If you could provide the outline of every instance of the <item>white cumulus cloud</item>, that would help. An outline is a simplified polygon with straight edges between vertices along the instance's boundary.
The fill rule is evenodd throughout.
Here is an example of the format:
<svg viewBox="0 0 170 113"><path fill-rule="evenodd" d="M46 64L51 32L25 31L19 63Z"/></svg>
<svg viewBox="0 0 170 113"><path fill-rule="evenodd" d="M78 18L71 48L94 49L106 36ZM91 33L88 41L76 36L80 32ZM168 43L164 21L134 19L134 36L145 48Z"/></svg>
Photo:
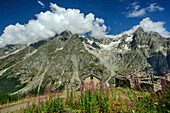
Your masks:
<svg viewBox="0 0 170 113"><path fill-rule="evenodd" d="M100 18L95 18L95 14L90 13L86 16L83 12L82 14L79 9L66 9L58 6L58 5L51 3L50 5L51 11L42 12L36 15L37 19L33 20L28 20L30 21L26 24L22 25L18 23L14 24L16 25L11 25L7 26L0 37L0 47L2 47L6 45L7 44L11 44L24 43L28 44L39 41L43 39L47 39L47 38L55 36L56 32L58 34L62 32L63 31L68 30L72 32L73 34L76 33L83 35L89 32L91 36L98 38L102 38L106 35L106 31L107 27L104 24L104 20Z"/></svg>
<svg viewBox="0 0 170 113"><path fill-rule="evenodd" d="M124 32L120 34L115 36L111 36L111 35L107 37L113 37L114 38L119 37L125 34L126 34L130 35L134 33L137 29L138 28L141 26L144 30L145 32L149 32L154 31L152 32L157 32L162 36L166 38L170 38L170 32L167 31L164 27L165 22L160 21L156 22L154 22L148 17L145 18L141 21L140 21L138 25L133 26L130 30L126 31L124 31Z"/></svg>

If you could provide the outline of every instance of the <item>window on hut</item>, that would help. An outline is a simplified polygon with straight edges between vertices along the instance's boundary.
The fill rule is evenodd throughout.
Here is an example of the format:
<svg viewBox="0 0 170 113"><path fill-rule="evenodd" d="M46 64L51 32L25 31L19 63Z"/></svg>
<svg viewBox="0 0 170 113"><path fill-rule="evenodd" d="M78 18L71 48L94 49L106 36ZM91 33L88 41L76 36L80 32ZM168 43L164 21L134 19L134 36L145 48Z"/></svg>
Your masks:
<svg viewBox="0 0 170 113"><path fill-rule="evenodd" d="M93 80L93 76L91 76L91 80Z"/></svg>

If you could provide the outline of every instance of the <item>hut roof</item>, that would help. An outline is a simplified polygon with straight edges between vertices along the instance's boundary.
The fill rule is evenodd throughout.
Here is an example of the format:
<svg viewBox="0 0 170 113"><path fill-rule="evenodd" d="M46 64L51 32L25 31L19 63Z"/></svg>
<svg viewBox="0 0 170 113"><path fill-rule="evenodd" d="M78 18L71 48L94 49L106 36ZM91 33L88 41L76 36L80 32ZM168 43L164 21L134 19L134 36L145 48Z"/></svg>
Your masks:
<svg viewBox="0 0 170 113"><path fill-rule="evenodd" d="M115 75L117 76L113 76L113 78L122 79L120 80L125 80L126 79L127 81L127 77L120 75Z"/></svg>
<svg viewBox="0 0 170 113"><path fill-rule="evenodd" d="M83 81L84 80L89 77L92 76L100 80L103 80L97 76L93 74L90 74L90 75L83 77Z"/></svg>

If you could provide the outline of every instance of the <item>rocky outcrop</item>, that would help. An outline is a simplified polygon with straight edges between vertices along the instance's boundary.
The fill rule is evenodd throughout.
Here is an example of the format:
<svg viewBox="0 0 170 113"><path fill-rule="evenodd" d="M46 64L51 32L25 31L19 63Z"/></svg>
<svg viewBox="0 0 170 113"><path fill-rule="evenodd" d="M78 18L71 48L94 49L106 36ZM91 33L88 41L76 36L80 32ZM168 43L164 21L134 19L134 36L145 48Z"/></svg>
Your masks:
<svg viewBox="0 0 170 113"><path fill-rule="evenodd" d="M101 77L105 80L107 79L109 75L109 71L101 64L99 59L93 55L89 53L88 52L85 48L82 42L77 34L73 35L68 31L65 31L58 36L52 40L49 41L45 44L36 49L31 46L27 47L29 48L33 48L31 52L26 52L30 54L23 54L22 58L20 58L20 61L16 63L4 73L0 76L0 91L4 93L10 93L14 94L18 93L22 93L33 89L38 91L39 93L43 87L45 87L44 83L46 82L55 84L56 88L58 87L62 88L64 87L66 83L70 83L71 81L74 85L78 85L82 82L81 77L93 73ZM12 59L10 55L6 60ZM15 55L20 55L21 53L20 52ZM25 49L22 51L26 51ZM2 63L5 64L5 62ZM6 87L5 89L3 88Z"/></svg>

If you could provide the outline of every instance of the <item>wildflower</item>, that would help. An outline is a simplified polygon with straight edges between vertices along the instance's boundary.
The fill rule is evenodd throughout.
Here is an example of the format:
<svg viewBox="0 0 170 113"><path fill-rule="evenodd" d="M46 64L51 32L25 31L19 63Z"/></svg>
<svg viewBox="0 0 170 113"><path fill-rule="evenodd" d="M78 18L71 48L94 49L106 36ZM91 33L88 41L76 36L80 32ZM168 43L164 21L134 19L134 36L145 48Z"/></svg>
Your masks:
<svg viewBox="0 0 170 113"><path fill-rule="evenodd" d="M135 78L138 78L138 75L136 75Z"/></svg>
<svg viewBox="0 0 170 113"><path fill-rule="evenodd" d="M40 105L39 107L41 108L43 106Z"/></svg>
<svg viewBox="0 0 170 113"><path fill-rule="evenodd" d="M39 101L38 103L43 103L43 101Z"/></svg>
<svg viewBox="0 0 170 113"><path fill-rule="evenodd" d="M134 86L131 87L134 89Z"/></svg>
<svg viewBox="0 0 170 113"><path fill-rule="evenodd" d="M63 91L64 90L59 91L62 93Z"/></svg>
<svg viewBox="0 0 170 113"><path fill-rule="evenodd" d="M162 89L161 91L162 95L164 92Z"/></svg>
<svg viewBox="0 0 170 113"><path fill-rule="evenodd" d="M60 94L57 95L60 96Z"/></svg>
<svg viewBox="0 0 170 113"><path fill-rule="evenodd" d="M54 86L55 86L55 84L51 85Z"/></svg>
<svg viewBox="0 0 170 113"><path fill-rule="evenodd" d="M29 108L29 105L30 101L27 101L27 105Z"/></svg>
<svg viewBox="0 0 170 113"><path fill-rule="evenodd" d="M131 80L133 80L133 77L131 77Z"/></svg>
<svg viewBox="0 0 170 113"><path fill-rule="evenodd" d="M97 110L98 109L94 109L95 113Z"/></svg>
<svg viewBox="0 0 170 113"><path fill-rule="evenodd" d="M45 89L45 92L47 92L47 89Z"/></svg>
<svg viewBox="0 0 170 113"><path fill-rule="evenodd" d="M135 84L138 86L140 86L140 83Z"/></svg>
<svg viewBox="0 0 170 113"><path fill-rule="evenodd" d="M68 84L66 84L66 90L68 90Z"/></svg>
<svg viewBox="0 0 170 113"><path fill-rule="evenodd" d="M166 74L165 70L163 73Z"/></svg>
<svg viewBox="0 0 170 113"><path fill-rule="evenodd" d="M153 106L154 110L156 110L157 106L153 105L155 106Z"/></svg>
<svg viewBox="0 0 170 113"><path fill-rule="evenodd" d="M133 107L134 107L134 103L132 102L130 102L129 105Z"/></svg>
<svg viewBox="0 0 170 113"><path fill-rule="evenodd" d="M127 91L129 88L130 87L127 87Z"/></svg>
<svg viewBox="0 0 170 113"><path fill-rule="evenodd" d="M29 94L29 92L26 92L26 94Z"/></svg>
<svg viewBox="0 0 170 113"><path fill-rule="evenodd" d="M54 91L55 94L57 91Z"/></svg>
<svg viewBox="0 0 170 113"><path fill-rule="evenodd" d="M67 101L63 101L64 105L66 102Z"/></svg>
<svg viewBox="0 0 170 113"><path fill-rule="evenodd" d="M128 94L126 93L125 94L128 98Z"/></svg>
<svg viewBox="0 0 170 113"><path fill-rule="evenodd" d="M73 97L70 96L69 98L71 99Z"/></svg>
<svg viewBox="0 0 170 113"><path fill-rule="evenodd" d="M92 102L89 102L90 106L92 105Z"/></svg>

